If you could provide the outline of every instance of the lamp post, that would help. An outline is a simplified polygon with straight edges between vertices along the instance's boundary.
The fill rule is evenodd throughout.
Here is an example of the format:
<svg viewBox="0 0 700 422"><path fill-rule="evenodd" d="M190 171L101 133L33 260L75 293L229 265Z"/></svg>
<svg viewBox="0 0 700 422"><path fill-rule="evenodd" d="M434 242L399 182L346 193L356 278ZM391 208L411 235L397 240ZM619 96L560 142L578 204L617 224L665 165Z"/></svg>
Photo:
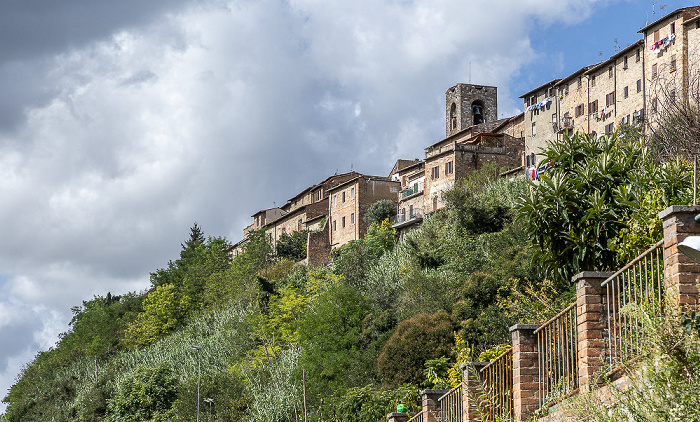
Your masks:
<svg viewBox="0 0 700 422"><path fill-rule="evenodd" d="M200 406L200 395L201 373L201 353L202 347L200 346L191 346L191 349L197 350L198 352L198 378L197 401L197 422L199 422Z"/></svg>
<svg viewBox="0 0 700 422"><path fill-rule="evenodd" d="M211 422L212 410L212 405L214 401L212 398L204 398L203 401L209 404L209 419Z"/></svg>

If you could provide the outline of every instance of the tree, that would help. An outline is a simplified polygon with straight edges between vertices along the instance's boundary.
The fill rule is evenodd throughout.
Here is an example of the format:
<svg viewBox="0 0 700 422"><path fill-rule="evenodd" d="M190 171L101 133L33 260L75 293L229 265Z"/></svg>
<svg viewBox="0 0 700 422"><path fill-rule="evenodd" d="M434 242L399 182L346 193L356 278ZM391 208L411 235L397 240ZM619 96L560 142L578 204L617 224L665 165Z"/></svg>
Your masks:
<svg viewBox="0 0 700 422"><path fill-rule="evenodd" d="M178 293L174 285L165 285L157 287L148 294L143 304L143 312L139 314L135 321L127 328L123 342L128 347L142 347L152 343L170 332L184 320L189 306L189 298Z"/></svg>
<svg viewBox="0 0 700 422"><path fill-rule="evenodd" d="M396 214L396 207L395 203L391 200L387 199L383 199L376 202L370 206L363 218L366 223L371 225L373 223L381 224L385 219L388 219Z"/></svg>
<svg viewBox="0 0 700 422"><path fill-rule="evenodd" d="M690 158L700 156L700 72L689 73L685 84L679 72L670 73L660 69L658 75L650 86L650 105L647 109L648 120L646 126L651 134L650 144L658 160L673 159L678 156L682 156Z"/></svg>
<svg viewBox="0 0 700 422"><path fill-rule="evenodd" d="M614 245L622 230L628 227L632 214L640 208L641 199L651 184L674 187L670 197L664 198L663 202L668 205L678 200L678 194L689 187L684 181L688 178L675 172L658 172L656 164L648 160L648 151L641 142L621 142L616 133L610 136L595 137L577 133L572 136L565 136L561 142L549 144L543 152L545 159L551 166L549 172L541 176L541 181L531 183L527 194L523 196L518 210L520 219L528 236L536 248L534 258L544 275L567 287L572 276L581 271L606 271L619 267L619 257Z"/></svg>
<svg viewBox="0 0 700 422"><path fill-rule="evenodd" d="M400 323L394 333L385 345L377 362L378 369L384 381L388 385L397 386L406 383L419 384L423 382L423 371L426 361L444 356L449 356L454 345L453 340L454 328L449 315L443 311L432 314L419 314Z"/></svg>
<svg viewBox="0 0 700 422"><path fill-rule="evenodd" d="M169 412L177 397L178 380L167 365L162 364L154 368L138 367L118 385L114 397L107 401L112 422L165 421L172 420L172 416Z"/></svg>
<svg viewBox="0 0 700 422"><path fill-rule="evenodd" d="M307 252L307 248L308 230L303 230L301 231L297 231L290 233L285 233L280 236L275 246L276 255L280 258L286 258L295 261L299 261L306 258Z"/></svg>

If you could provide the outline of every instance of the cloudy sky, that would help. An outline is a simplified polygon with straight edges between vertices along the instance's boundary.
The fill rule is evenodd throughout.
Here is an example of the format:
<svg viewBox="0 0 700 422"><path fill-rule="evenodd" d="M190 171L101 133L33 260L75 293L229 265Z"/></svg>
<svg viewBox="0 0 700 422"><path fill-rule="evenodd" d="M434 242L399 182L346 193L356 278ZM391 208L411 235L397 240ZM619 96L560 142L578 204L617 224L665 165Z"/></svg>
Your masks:
<svg viewBox="0 0 700 422"><path fill-rule="evenodd" d="M499 91L499 117L516 114L523 108L517 96L537 86L613 55L616 43L623 47L640 38L637 29L674 9L699 2L600 0L414 0L148 0L3 0L0 4L0 270L0 393L3 397L22 365L55 343L59 333L67 330L71 307L97 295L142 290L148 286L148 273L174 259L195 220L207 233L237 241L254 211L282 204L295 193L337 171L387 175L396 159L422 157L424 147L444 136L444 92L458 82L496 85Z"/></svg>

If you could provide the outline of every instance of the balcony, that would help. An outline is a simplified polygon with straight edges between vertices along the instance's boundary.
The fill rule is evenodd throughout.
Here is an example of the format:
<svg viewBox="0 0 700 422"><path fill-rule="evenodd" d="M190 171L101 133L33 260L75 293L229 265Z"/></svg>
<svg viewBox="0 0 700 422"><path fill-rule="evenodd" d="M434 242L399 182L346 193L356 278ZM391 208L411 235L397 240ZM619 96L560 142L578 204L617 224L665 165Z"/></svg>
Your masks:
<svg viewBox="0 0 700 422"><path fill-rule="evenodd" d="M563 117L560 124L558 128L558 133L562 133L566 131L572 131L574 127L574 119L571 117Z"/></svg>
<svg viewBox="0 0 700 422"><path fill-rule="evenodd" d="M394 216L390 218L390 223L392 224L392 228L398 228L418 222L423 220L424 213L422 209L414 209L412 213L401 213Z"/></svg>
<svg viewBox="0 0 700 422"><path fill-rule="evenodd" d="M404 199L408 197L423 191L418 185L414 185L414 186L408 188L401 191L401 199Z"/></svg>

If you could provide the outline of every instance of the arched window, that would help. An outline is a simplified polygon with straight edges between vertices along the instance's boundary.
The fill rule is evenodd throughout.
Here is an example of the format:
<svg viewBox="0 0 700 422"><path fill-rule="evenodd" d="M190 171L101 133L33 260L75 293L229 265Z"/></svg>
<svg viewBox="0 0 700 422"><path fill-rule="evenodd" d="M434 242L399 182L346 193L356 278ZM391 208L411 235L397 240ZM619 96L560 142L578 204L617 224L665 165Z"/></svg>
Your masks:
<svg viewBox="0 0 700 422"><path fill-rule="evenodd" d="M484 105L482 101L478 100L472 102L471 107L472 111L473 123L474 125L482 123L485 121L484 114Z"/></svg>
<svg viewBox="0 0 700 422"><path fill-rule="evenodd" d="M452 103L452 104L450 108L450 129L453 130L457 128L456 103Z"/></svg>

